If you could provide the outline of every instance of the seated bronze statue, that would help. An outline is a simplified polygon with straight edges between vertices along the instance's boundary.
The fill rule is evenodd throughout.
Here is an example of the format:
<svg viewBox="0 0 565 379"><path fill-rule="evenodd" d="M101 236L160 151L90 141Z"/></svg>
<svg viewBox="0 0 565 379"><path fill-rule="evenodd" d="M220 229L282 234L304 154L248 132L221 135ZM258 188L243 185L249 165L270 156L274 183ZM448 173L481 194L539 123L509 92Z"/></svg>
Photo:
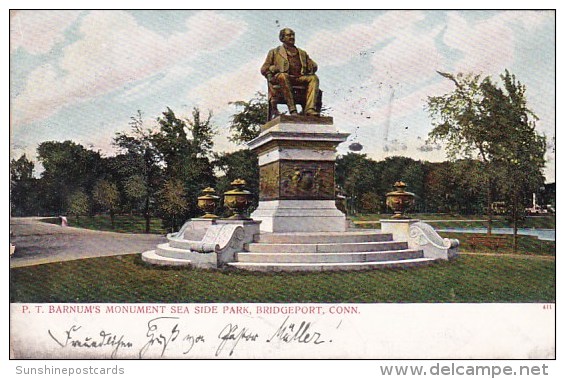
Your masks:
<svg viewBox="0 0 565 379"><path fill-rule="evenodd" d="M279 115L277 104L287 104L290 115L298 115L296 104L301 105L303 115L310 116L319 116L322 105L322 93L319 89L319 80L316 74L317 65L304 50L295 47L295 33L291 29L285 28L280 31L279 36L282 45L269 51L266 59L261 68L261 73L266 77L268 84L269 120Z"/></svg>

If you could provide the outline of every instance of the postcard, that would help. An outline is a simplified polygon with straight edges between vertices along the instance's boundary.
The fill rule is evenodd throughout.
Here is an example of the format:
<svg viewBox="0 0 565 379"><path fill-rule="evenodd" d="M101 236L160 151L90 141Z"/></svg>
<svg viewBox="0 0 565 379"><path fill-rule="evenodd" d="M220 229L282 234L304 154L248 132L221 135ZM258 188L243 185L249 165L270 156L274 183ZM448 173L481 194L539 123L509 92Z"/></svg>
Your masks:
<svg viewBox="0 0 565 379"><path fill-rule="evenodd" d="M9 14L10 50L10 308L9 335L11 360L113 360L201 359L547 360L556 360L556 188L555 184L556 86L556 10L54 10L10 9ZM431 367L422 373L459 373L460 367ZM501 366L499 375L517 374Z"/></svg>

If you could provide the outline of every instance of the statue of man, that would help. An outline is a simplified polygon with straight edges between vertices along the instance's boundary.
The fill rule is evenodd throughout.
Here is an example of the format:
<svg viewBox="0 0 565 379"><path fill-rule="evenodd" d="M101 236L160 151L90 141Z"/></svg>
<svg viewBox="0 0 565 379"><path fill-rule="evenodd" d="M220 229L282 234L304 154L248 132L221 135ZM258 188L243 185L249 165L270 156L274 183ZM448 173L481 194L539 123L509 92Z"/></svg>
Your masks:
<svg viewBox="0 0 565 379"><path fill-rule="evenodd" d="M319 116L315 106L319 88L319 80L315 73L317 70L317 65L308 55L304 50L300 49L295 46L295 34L293 30L286 28L280 31L279 36L282 45L269 51L265 61L261 68L261 74L266 77L269 82L280 86L284 97L291 115L296 115L297 111L292 90L292 85L304 85L307 87L304 114L308 116Z"/></svg>

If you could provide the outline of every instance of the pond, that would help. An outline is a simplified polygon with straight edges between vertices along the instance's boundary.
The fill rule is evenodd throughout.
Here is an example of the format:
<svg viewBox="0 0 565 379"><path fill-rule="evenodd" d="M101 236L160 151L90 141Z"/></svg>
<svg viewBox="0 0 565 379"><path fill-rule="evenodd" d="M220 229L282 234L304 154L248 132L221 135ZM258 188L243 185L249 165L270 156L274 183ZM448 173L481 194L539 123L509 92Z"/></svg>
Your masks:
<svg viewBox="0 0 565 379"><path fill-rule="evenodd" d="M522 228L518 228L518 234L521 235L536 236L539 240L555 241L555 229L540 229ZM444 232L465 233L482 234L486 234L488 228L484 227L479 227L475 228L446 228L436 229L437 232ZM513 234L513 228L492 228L492 234Z"/></svg>

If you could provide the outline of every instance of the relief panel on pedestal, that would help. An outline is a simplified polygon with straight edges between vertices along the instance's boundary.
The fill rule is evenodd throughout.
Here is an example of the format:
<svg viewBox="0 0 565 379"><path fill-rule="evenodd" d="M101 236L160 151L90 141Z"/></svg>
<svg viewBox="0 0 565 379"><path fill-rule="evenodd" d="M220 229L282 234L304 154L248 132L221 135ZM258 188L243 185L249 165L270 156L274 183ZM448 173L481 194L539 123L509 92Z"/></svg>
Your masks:
<svg viewBox="0 0 565 379"><path fill-rule="evenodd" d="M324 161L303 161L281 160L260 167L260 200L331 200L335 199L334 188L334 177L335 163Z"/></svg>

